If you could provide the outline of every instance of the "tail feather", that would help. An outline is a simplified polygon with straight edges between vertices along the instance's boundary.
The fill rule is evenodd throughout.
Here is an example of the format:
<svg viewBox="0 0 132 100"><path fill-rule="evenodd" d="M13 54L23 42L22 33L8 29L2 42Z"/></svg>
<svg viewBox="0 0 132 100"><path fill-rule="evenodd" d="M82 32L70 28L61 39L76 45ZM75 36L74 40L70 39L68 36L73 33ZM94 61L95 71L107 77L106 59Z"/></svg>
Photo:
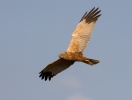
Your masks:
<svg viewBox="0 0 132 100"><path fill-rule="evenodd" d="M90 62L93 62L91 63L96 64L100 62L99 60L91 59L90 58Z"/></svg>
<svg viewBox="0 0 132 100"><path fill-rule="evenodd" d="M92 59L87 59L84 61L83 62L90 65L98 64L100 61L98 60Z"/></svg>

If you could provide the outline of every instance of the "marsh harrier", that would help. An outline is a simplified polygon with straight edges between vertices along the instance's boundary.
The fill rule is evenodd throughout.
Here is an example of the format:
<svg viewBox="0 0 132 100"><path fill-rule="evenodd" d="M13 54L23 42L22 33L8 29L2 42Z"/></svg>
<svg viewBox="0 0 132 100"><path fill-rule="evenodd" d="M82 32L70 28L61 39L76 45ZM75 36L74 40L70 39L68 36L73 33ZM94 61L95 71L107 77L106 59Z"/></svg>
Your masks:
<svg viewBox="0 0 132 100"><path fill-rule="evenodd" d="M86 47L91 35L95 24L98 19L101 15L100 12L102 11L98 9L100 8L96 8L94 7L90 12L86 12L83 16L79 23L76 27L73 33L72 34L71 40L68 48L65 52L59 54L59 59L51 63L46 67L39 73L41 78L41 79L45 79L46 82L47 79L51 80L51 78L64 70L68 68L77 61L87 63L85 64L93 65L99 63L99 60L91 59L83 56L83 52Z"/></svg>

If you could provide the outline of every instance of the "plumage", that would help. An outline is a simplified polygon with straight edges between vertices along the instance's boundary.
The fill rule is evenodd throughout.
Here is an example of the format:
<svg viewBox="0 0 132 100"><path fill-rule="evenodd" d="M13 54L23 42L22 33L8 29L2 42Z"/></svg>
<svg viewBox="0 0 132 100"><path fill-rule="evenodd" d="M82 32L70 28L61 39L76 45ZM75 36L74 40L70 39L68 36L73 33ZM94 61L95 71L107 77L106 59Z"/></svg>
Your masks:
<svg viewBox="0 0 132 100"><path fill-rule="evenodd" d="M49 78L50 81L52 77L64 70L71 66L73 64L74 64L75 61L71 61L60 58L60 59L57 60L48 65L45 69L40 72L40 76L38 76L42 78L40 79L44 79L45 77L45 81Z"/></svg>
<svg viewBox="0 0 132 100"><path fill-rule="evenodd" d="M82 18L80 22L77 26L72 34L72 35L69 47L68 46L67 52L83 52L86 47L88 42L90 39L94 26L99 16L100 16L102 15L98 13L102 10L100 10L98 11L99 8L95 9L94 7L89 13L86 12Z"/></svg>
<svg viewBox="0 0 132 100"><path fill-rule="evenodd" d="M102 11L98 9L100 8L96 8L95 10L95 6L90 12L86 12L81 19L79 23L76 27L73 33L72 34L71 40L68 48L65 52L59 54L60 59L59 59L48 65L39 73L41 78L41 79L45 79L46 82L47 79L51 80L51 78L61 72L69 67L77 61L87 63L85 64L93 65L99 63L99 60L91 59L83 56L83 52L87 45L89 40L90 40L91 35L95 24L98 19L101 15L100 12Z"/></svg>

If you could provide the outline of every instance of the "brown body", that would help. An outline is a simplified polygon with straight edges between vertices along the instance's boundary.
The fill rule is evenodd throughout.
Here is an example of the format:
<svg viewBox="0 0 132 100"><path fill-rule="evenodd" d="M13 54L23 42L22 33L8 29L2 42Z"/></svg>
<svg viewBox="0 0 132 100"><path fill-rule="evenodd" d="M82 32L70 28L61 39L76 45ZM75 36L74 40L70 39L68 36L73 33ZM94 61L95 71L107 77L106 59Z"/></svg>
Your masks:
<svg viewBox="0 0 132 100"><path fill-rule="evenodd" d="M99 63L99 60L92 59L85 57L84 57L82 53L79 53L75 52L77 53L67 52L63 52L65 53L60 53L59 56L60 58L71 61L77 61L86 63L90 65L93 65Z"/></svg>

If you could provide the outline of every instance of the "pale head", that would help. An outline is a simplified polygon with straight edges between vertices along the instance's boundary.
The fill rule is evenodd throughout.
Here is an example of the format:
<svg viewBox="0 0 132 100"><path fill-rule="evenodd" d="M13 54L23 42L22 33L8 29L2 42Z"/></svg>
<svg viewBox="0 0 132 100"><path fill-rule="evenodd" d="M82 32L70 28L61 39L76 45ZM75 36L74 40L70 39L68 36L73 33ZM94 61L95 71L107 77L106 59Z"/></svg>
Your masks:
<svg viewBox="0 0 132 100"><path fill-rule="evenodd" d="M66 52L63 52L59 54L59 57L62 58L66 58L67 54Z"/></svg>

